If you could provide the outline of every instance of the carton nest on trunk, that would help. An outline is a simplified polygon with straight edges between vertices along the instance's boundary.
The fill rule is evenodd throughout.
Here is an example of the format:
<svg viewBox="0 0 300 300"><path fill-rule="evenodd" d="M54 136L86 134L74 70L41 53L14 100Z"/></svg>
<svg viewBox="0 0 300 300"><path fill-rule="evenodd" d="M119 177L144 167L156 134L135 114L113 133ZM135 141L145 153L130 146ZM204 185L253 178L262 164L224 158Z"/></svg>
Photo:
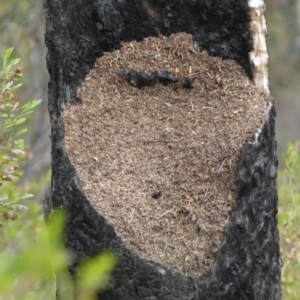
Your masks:
<svg viewBox="0 0 300 300"><path fill-rule="evenodd" d="M82 187L93 206L112 224L126 246L141 257L152 260L190 275L198 276L208 269L213 261L215 253L222 242L224 225L228 219L235 198L235 180L237 176L239 159L245 143L254 141L255 135L267 118L268 109L272 100L268 95L254 86L236 62L209 56L206 52L199 52L190 35L183 32L166 37L149 37L140 42L123 43L121 49L104 55L98 59L78 91L79 102L66 108L64 112L65 132L64 145L79 176Z"/></svg>

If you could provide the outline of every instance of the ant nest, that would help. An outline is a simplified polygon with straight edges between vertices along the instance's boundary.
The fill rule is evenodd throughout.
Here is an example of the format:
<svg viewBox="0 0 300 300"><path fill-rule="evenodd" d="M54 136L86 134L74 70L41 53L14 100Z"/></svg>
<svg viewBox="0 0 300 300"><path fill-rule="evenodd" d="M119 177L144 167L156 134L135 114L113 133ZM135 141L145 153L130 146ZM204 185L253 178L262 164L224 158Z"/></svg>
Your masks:
<svg viewBox="0 0 300 300"><path fill-rule="evenodd" d="M121 49L108 53L99 58L78 90L77 97L82 100L64 110L65 134L64 145L81 181L82 187L94 208L112 224L126 246L139 256L193 276L198 276L209 268L222 241L224 226L229 218L235 195L235 180L237 176L239 159L244 146L265 121L271 99L267 94L253 86L241 67L234 61L212 57L198 50L189 34L181 33L165 37L149 37L140 42L123 43Z"/></svg>

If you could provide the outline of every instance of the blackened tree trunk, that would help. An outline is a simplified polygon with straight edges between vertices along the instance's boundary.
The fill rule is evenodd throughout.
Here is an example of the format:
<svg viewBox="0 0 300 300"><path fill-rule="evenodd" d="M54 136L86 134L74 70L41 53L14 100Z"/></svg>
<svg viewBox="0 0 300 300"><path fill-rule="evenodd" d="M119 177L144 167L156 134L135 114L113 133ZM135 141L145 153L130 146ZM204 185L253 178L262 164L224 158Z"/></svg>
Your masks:
<svg viewBox="0 0 300 300"><path fill-rule="evenodd" d="M74 253L75 260L70 267L70 272L76 275L76 267L80 261L94 256L109 248L119 255L119 264L113 275L112 288L101 295L101 299L148 299L282 299L280 278L281 269L277 223L277 194L276 171L277 166L275 132L275 110L272 103L268 109L268 116L257 133L253 132L253 142L246 143L239 160L235 192L235 202L229 219L225 226L224 238L218 250L212 266L198 278L185 275L179 272L139 257L124 245L112 226L91 204L80 184L76 170L71 163L63 143L65 132L65 126L62 114L65 107L78 101L76 91L96 61L103 53L120 49L122 41L140 41L147 37L183 32L191 33L195 42L200 50L207 50L210 55L235 60L254 83L268 93L267 56L265 45L266 31L262 1L230 0L203 1L145 0L88 0L58 1L44 0L46 19L46 42L48 49L47 62L50 75L49 92L49 108L52 130L51 136L52 146L52 174L51 197L45 203L46 218L57 207L63 208L69 218L65 235L66 246Z"/></svg>

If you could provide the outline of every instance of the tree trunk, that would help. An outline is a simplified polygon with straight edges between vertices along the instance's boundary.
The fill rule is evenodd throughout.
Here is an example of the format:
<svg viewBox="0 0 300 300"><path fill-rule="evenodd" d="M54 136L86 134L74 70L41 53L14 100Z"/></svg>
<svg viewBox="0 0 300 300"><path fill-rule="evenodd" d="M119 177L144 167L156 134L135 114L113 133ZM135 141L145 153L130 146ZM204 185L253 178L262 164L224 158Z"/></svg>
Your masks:
<svg viewBox="0 0 300 300"><path fill-rule="evenodd" d="M173 1L140 0L56 1L45 0L47 60L50 75L49 92L49 109L52 128L52 173L51 196L45 203L46 218L57 207L63 208L68 218L65 236L66 245L74 254L75 259L70 267L71 274L75 275L79 262L110 248L119 256L119 264L113 274L111 289L101 294L101 299L281 299L281 268L277 222L277 190L276 173L277 165L275 131L275 109L269 95L267 67L266 32L263 1ZM116 207L127 204L126 208L138 223L138 215L134 215L139 199L149 192L143 200L156 204L157 211L171 199L178 199L179 206L171 206L154 218L161 226L171 225L185 232L187 223L204 250L200 257L192 247L194 241L183 235L183 252L192 254L178 254L178 265L173 252L168 252L167 244L178 238L181 233L170 231L171 239L166 235L161 256L145 250L151 243L141 235L136 247L132 245L132 231L121 228L130 225L125 210L108 211L117 190L122 198ZM135 161L128 163L126 153L115 146L116 155L109 148L120 143L128 148L141 150L143 154ZM161 146L142 146L153 143L148 134L155 131L161 138L154 141ZM102 194L111 193L111 201L102 207ZM125 176L113 177L112 163ZM174 131L163 136L157 124ZM123 195L126 185L134 184L129 196ZM127 91L133 98L135 104L126 104ZM134 51L143 51L148 54L135 59ZM101 107L97 104L101 96L108 100ZM160 179L160 186L157 178L148 180L153 171ZM151 167L143 167L151 158L155 164ZM158 232L161 236L170 229L163 227ZM151 54L153 66L146 70ZM89 155L97 145L102 149ZM134 133L133 144L126 145ZM148 96L156 103L141 99ZM94 125L98 123L101 130L96 132ZM149 153L153 150L154 156L144 159ZM192 171L182 172L181 165ZM159 154L161 158L159 162L153 159ZM109 187L101 190L103 182ZM127 67L121 67L124 59ZM183 157L181 149L187 149ZM190 33L194 42L189 42ZM156 59L162 66L155 65Z"/></svg>

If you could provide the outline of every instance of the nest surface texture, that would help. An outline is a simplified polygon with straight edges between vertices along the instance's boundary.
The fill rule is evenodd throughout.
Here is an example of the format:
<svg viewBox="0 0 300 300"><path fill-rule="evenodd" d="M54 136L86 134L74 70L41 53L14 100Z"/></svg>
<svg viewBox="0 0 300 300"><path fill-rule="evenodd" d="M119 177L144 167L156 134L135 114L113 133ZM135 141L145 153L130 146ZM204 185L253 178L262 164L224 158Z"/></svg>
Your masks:
<svg viewBox="0 0 300 300"><path fill-rule="evenodd" d="M235 181L238 170L239 157L246 142L252 142L256 132L266 120L271 98L251 83L240 66L234 61L212 57L198 50L189 34L181 33L165 37L149 37L140 42L123 43L121 49L104 55L98 59L76 94L80 100L77 104L67 106L64 112L65 134L64 145L79 176L82 187L91 203L114 227L126 246L141 257L155 261L189 275L198 276L208 269L223 238L223 231L234 201Z"/></svg>

